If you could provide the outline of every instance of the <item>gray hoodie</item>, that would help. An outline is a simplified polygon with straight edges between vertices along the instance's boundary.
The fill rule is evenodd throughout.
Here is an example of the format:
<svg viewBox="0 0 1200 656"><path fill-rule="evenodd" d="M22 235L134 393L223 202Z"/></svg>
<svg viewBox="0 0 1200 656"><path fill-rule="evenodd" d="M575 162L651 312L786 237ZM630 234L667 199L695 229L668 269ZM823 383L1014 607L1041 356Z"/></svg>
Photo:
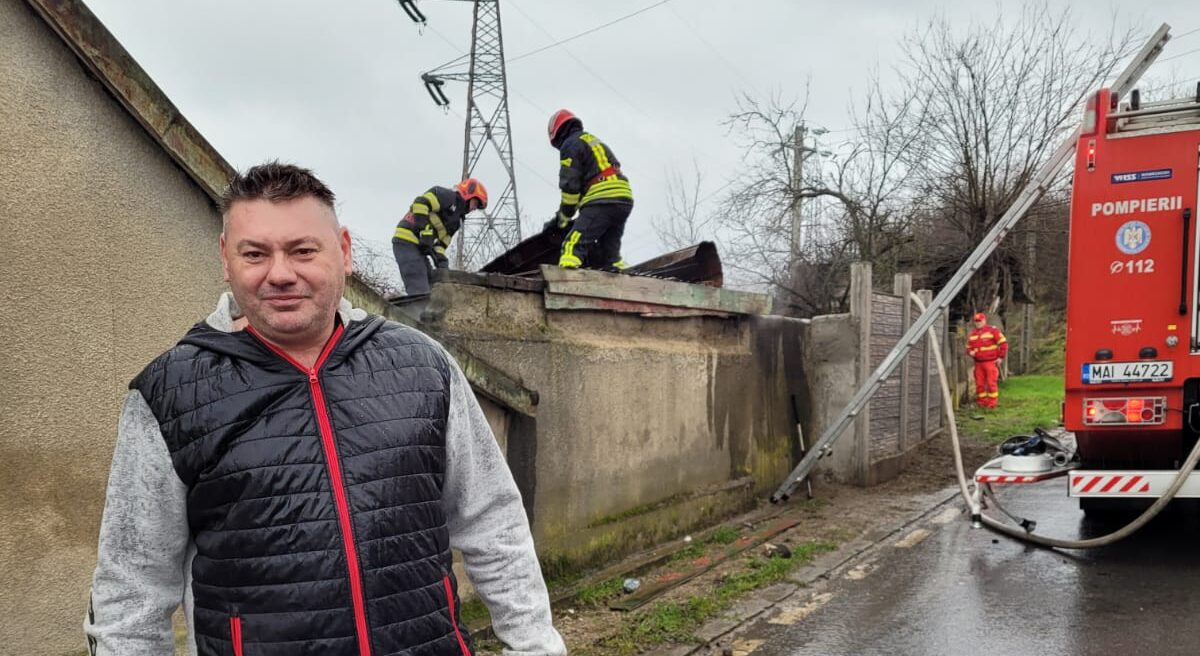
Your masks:
<svg viewBox="0 0 1200 656"><path fill-rule="evenodd" d="M189 626L188 654L196 654L192 636L191 560L196 552L187 522L186 488L176 474L155 416L137 390L128 392L120 420L99 539L98 562L94 576L91 601L84 628L93 656L170 656L175 653L171 615L182 603ZM553 627L549 602L520 495L490 428L461 370L447 353L452 372L446 440L447 462L443 501L453 547L461 552L468 576L490 612L497 637L509 646L503 654L514 656L554 656L566 654L565 643ZM206 322L214 328L232 333L239 310L228 291ZM366 313L342 299L339 313L344 324L366 319Z"/></svg>

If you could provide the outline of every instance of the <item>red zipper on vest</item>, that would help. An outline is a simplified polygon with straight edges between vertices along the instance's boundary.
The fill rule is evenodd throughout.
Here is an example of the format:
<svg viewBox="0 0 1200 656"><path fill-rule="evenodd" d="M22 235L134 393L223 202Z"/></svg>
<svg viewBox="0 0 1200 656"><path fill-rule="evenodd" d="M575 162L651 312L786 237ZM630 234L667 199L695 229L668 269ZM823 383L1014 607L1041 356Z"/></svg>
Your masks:
<svg viewBox="0 0 1200 656"><path fill-rule="evenodd" d="M459 645L463 656L472 656L460 631L455 612L453 587L448 576L443 576L443 583L446 594L448 608L451 622Z"/></svg>
<svg viewBox="0 0 1200 656"><path fill-rule="evenodd" d="M236 616L230 617L231 639L235 656L244 656L241 621L240 617Z"/></svg>
<svg viewBox="0 0 1200 656"><path fill-rule="evenodd" d="M306 374L318 421L318 425L325 456L346 555L360 656L371 656L360 567L354 540L350 513L332 427L318 373L321 367L344 332L344 327L339 323L311 369L304 366L289 355L269 342L249 325L246 329L272 351Z"/></svg>

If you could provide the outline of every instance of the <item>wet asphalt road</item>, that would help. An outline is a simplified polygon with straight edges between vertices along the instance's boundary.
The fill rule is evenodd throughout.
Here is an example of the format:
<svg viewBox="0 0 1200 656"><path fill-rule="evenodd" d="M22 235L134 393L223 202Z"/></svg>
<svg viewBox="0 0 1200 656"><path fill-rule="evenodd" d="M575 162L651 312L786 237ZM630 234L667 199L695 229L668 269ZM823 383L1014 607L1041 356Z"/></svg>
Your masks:
<svg viewBox="0 0 1200 656"><path fill-rule="evenodd" d="M940 512L935 520L914 525L898 547L890 543L830 583L823 591L801 592L784 602L780 612L766 615L738 637L738 652L760 656L887 655L1200 654L1200 512L1191 500L1188 507L1171 506L1142 531L1111 547L1083 552L1059 552L1029 547L984 529L974 529L952 510ZM1100 522L1083 516L1074 499L1066 498L1064 482L1012 487L1001 494L1009 509L1039 522L1038 532L1059 537L1095 537L1119 528L1129 518Z"/></svg>

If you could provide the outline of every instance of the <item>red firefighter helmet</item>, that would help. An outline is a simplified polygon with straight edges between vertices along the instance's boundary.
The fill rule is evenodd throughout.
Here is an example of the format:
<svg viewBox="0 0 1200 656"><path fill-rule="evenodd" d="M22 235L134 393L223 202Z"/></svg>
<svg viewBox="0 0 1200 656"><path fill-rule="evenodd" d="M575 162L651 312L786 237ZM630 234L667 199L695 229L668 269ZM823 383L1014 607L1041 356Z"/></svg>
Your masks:
<svg viewBox="0 0 1200 656"><path fill-rule="evenodd" d="M459 196L469 203L473 198L479 202L479 209L483 209L487 207L488 201L487 191L483 184L475 178L467 178L460 182L456 187Z"/></svg>
<svg viewBox="0 0 1200 656"><path fill-rule="evenodd" d="M575 121L582 124L579 118L570 111L566 109L560 109L551 116L548 127L548 138L553 145L556 136L560 129L567 123L571 121Z"/></svg>

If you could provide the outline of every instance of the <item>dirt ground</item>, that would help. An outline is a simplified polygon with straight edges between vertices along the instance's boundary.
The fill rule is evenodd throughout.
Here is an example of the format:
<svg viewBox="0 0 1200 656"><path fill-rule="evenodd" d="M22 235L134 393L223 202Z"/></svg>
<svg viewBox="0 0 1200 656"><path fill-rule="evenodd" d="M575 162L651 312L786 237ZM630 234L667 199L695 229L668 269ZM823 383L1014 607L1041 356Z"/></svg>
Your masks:
<svg viewBox="0 0 1200 656"><path fill-rule="evenodd" d="M814 500L805 500L802 487L787 505L783 513L801 520L796 526L771 539L769 543L789 545L793 551L815 541L830 546L840 546L864 536L894 528L901 518L923 509L929 494L957 486L949 437L941 435L920 446L915 464L894 480L871 488L864 488L814 481ZM712 597L723 582L762 561L765 549L760 545L728 560L709 571L662 595L634 612L608 611L607 600L624 594L613 588L612 579L607 587L593 586L589 600L588 592L555 604L555 624L565 639L571 653L583 656L640 653L679 641L679 632L672 633L673 640L639 638L637 646L631 646L617 637L632 633L631 625L661 622L664 605L674 603L683 607L699 598ZM734 529L743 535L778 518L762 519L780 510L765 501L753 512L723 524L726 536ZM995 453L995 447L964 437L964 461L968 476ZM685 559L678 559L647 570L638 570L629 575L646 582L666 571L678 571L689 564ZM479 654L499 654L499 644L486 641L479 641ZM720 544L709 544L702 552L711 556L722 548ZM688 557L694 556L697 548L693 547Z"/></svg>

